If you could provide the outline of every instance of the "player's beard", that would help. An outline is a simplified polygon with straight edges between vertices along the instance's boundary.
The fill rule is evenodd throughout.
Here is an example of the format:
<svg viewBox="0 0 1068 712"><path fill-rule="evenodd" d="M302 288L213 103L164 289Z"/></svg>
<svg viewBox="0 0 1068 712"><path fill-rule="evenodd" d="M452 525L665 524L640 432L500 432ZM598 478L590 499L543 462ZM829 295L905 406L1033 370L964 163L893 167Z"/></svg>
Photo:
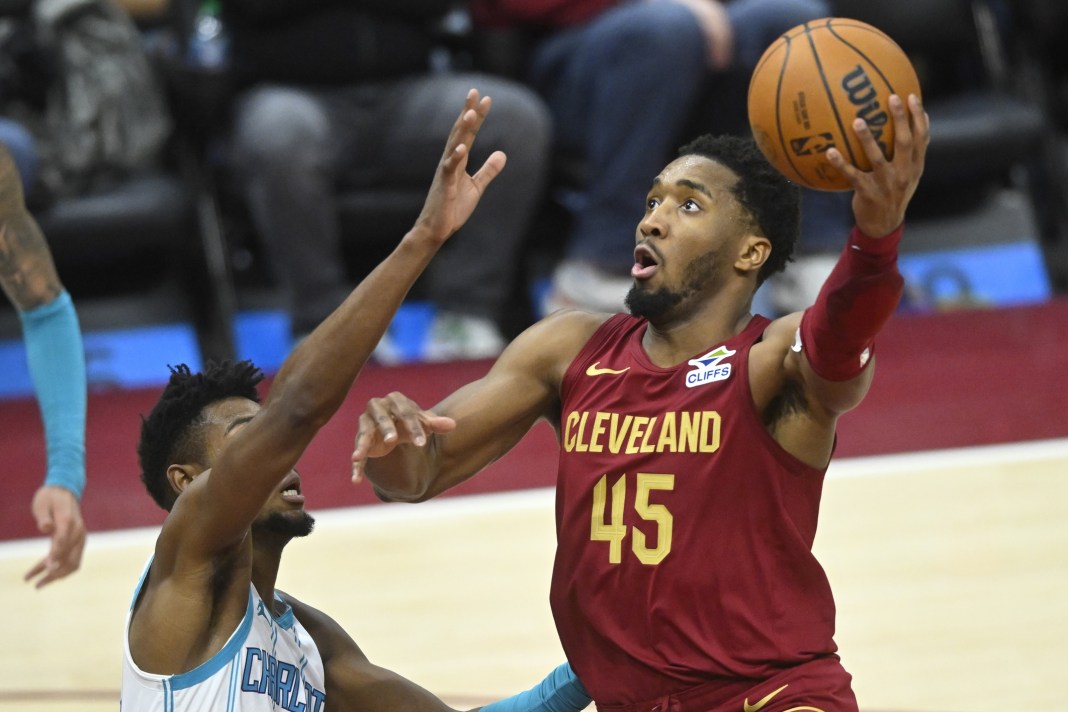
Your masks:
<svg viewBox="0 0 1068 712"><path fill-rule="evenodd" d="M314 518L304 510L292 512L273 512L256 525L265 531L291 538L305 537L313 531L315 522Z"/></svg>
<svg viewBox="0 0 1068 712"><path fill-rule="evenodd" d="M714 271L717 260L715 252L710 252L688 264L683 276L682 285L677 289L673 290L666 286L655 290L646 289L641 283L635 283L629 291L625 299L625 304L632 315L654 321L666 315L675 307L705 287L708 282L714 278Z"/></svg>

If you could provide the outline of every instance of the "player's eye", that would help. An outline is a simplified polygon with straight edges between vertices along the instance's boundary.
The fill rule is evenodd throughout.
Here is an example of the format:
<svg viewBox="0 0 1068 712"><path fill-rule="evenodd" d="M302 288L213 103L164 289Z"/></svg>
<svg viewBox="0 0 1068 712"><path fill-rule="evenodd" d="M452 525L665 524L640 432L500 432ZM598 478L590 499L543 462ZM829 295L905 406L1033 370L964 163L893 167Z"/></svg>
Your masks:
<svg viewBox="0 0 1068 712"><path fill-rule="evenodd" d="M701 205L693 199L687 199L681 204L681 209L686 212L695 212L701 210Z"/></svg>
<svg viewBox="0 0 1068 712"><path fill-rule="evenodd" d="M646 205L646 209L648 213L656 209L662 202L657 198L653 198L649 197L651 198L647 198Z"/></svg>

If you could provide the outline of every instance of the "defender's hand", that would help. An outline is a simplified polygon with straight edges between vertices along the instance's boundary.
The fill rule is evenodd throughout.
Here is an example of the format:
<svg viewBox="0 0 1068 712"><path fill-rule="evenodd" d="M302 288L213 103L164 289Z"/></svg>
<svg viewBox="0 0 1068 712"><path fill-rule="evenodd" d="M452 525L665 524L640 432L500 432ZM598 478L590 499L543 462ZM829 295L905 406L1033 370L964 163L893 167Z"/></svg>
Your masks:
<svg viewBox="0 0 1068 712"><path fill-rule="evenodd" d="M39 530L52 538L49 554L27 572L23 580L30 581L38 577L34 587L40 588L73 572L79 568L85 543L86 533L78 501L74 494L65 488L45 485L38 489L33 499L31 508Z"/></svg>
<svg viewBox="0 0 1068 712"><path fill-rule="evenodd" d="M422 234L437 242L443 242L463 225L473 212L486 188L505 166L506 155L496 150L473 176L466 171L472 144L491 107L490 97L480 98L477 89L471 89L466 97L465 105L448 138L444 152L422 210L415 224L414 231Z"/></svg>
<svg viewBox="0 0 1068 712"><path fill-rule="evenodd" d="M353 483L362 480L362 468L368 458L383 457L400 444L413 444L419 447L425 446L429 435L448 432L454 429L456 424L452 418L435 415L432 411L422 410L413 400L398 392L393 392L385 397L372 399L359 419L359 426L352 455L352 473Z"/></svg>

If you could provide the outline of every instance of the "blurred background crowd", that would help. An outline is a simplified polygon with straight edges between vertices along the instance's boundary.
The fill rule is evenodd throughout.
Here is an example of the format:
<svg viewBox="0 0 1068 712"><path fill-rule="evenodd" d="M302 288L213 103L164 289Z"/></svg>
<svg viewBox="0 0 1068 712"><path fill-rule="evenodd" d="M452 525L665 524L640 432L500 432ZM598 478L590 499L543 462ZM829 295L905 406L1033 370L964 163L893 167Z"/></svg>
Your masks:
<svg viewBox="0 0 1068 712"><path fill-rule="evenodd" d="M28 198L82 319L91 384L135 382L144 362L161 378L164 364L241 356L271 369L390 250L418 214L445 136L469 86L491 96L495 105L472 158L477 165L493 150L505 150L510 161L470 222L431 266L375 354L380 363L488 358L545 311L568 305L617 311L628 286L634 233L650 180L681 144L706 131L745 133L747 80L764 49L783 31L803 21L831 15L859 18L883 29L909 53L920 77L933 128L926 175L913 205L900 265L909 285L902 310L925 311L1007 305L1047 300L1068 291L1068 56L1060 47L1068 25L1068 5L1058 0L931 0L914 4L851 0L331 0L1 0L0 5L0 137L16 159ZM827 274L850 225L849 194L807 191L800 248L792 267L758 293L757 311L774 315L807 307ZM0 305L0 338L18 341L19 325L13 308ZM5 371L3 393L29 392L11 364Z"/></svg>

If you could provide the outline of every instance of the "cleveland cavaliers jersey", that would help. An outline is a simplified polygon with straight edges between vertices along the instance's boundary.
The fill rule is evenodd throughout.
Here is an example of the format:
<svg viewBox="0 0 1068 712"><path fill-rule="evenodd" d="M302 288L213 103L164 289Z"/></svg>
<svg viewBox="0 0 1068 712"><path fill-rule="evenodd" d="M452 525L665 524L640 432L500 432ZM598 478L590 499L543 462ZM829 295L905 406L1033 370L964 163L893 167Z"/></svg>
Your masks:
<svg viewBox="0 0 1068 712"><path fill-rule="evenodd" d="M812 553L824 471L810 467L786 452L767 431L752 400L747 357L770 321L755 316L743 332L675 367L659 368L650 361L640 343L648 322L628 315L616 315L600 327L566 371L561 387L561 440L556 509L558 543L550 595L552 608L566 656L597 703L636 703L722 678L765 678L780 668L834 652L834 605L826 575Z"/></svg>
<svg viewBox="0 0 1068 712"><path fill-rule="evenodd" d="M242 712L280 710L295 712L325 712L325 690L324 667L316 645L279 593L275 597L286 607L283 614L275 617L250 582L248 605L243 619L220 651L192 671L175 675L160 675L141 671L133 661L129 647L129 629L133 605L127 618L120 709L132 712L202 712L206 710L225 712ZM144 581L143 576L134 593L135 602Z"/></svg>

